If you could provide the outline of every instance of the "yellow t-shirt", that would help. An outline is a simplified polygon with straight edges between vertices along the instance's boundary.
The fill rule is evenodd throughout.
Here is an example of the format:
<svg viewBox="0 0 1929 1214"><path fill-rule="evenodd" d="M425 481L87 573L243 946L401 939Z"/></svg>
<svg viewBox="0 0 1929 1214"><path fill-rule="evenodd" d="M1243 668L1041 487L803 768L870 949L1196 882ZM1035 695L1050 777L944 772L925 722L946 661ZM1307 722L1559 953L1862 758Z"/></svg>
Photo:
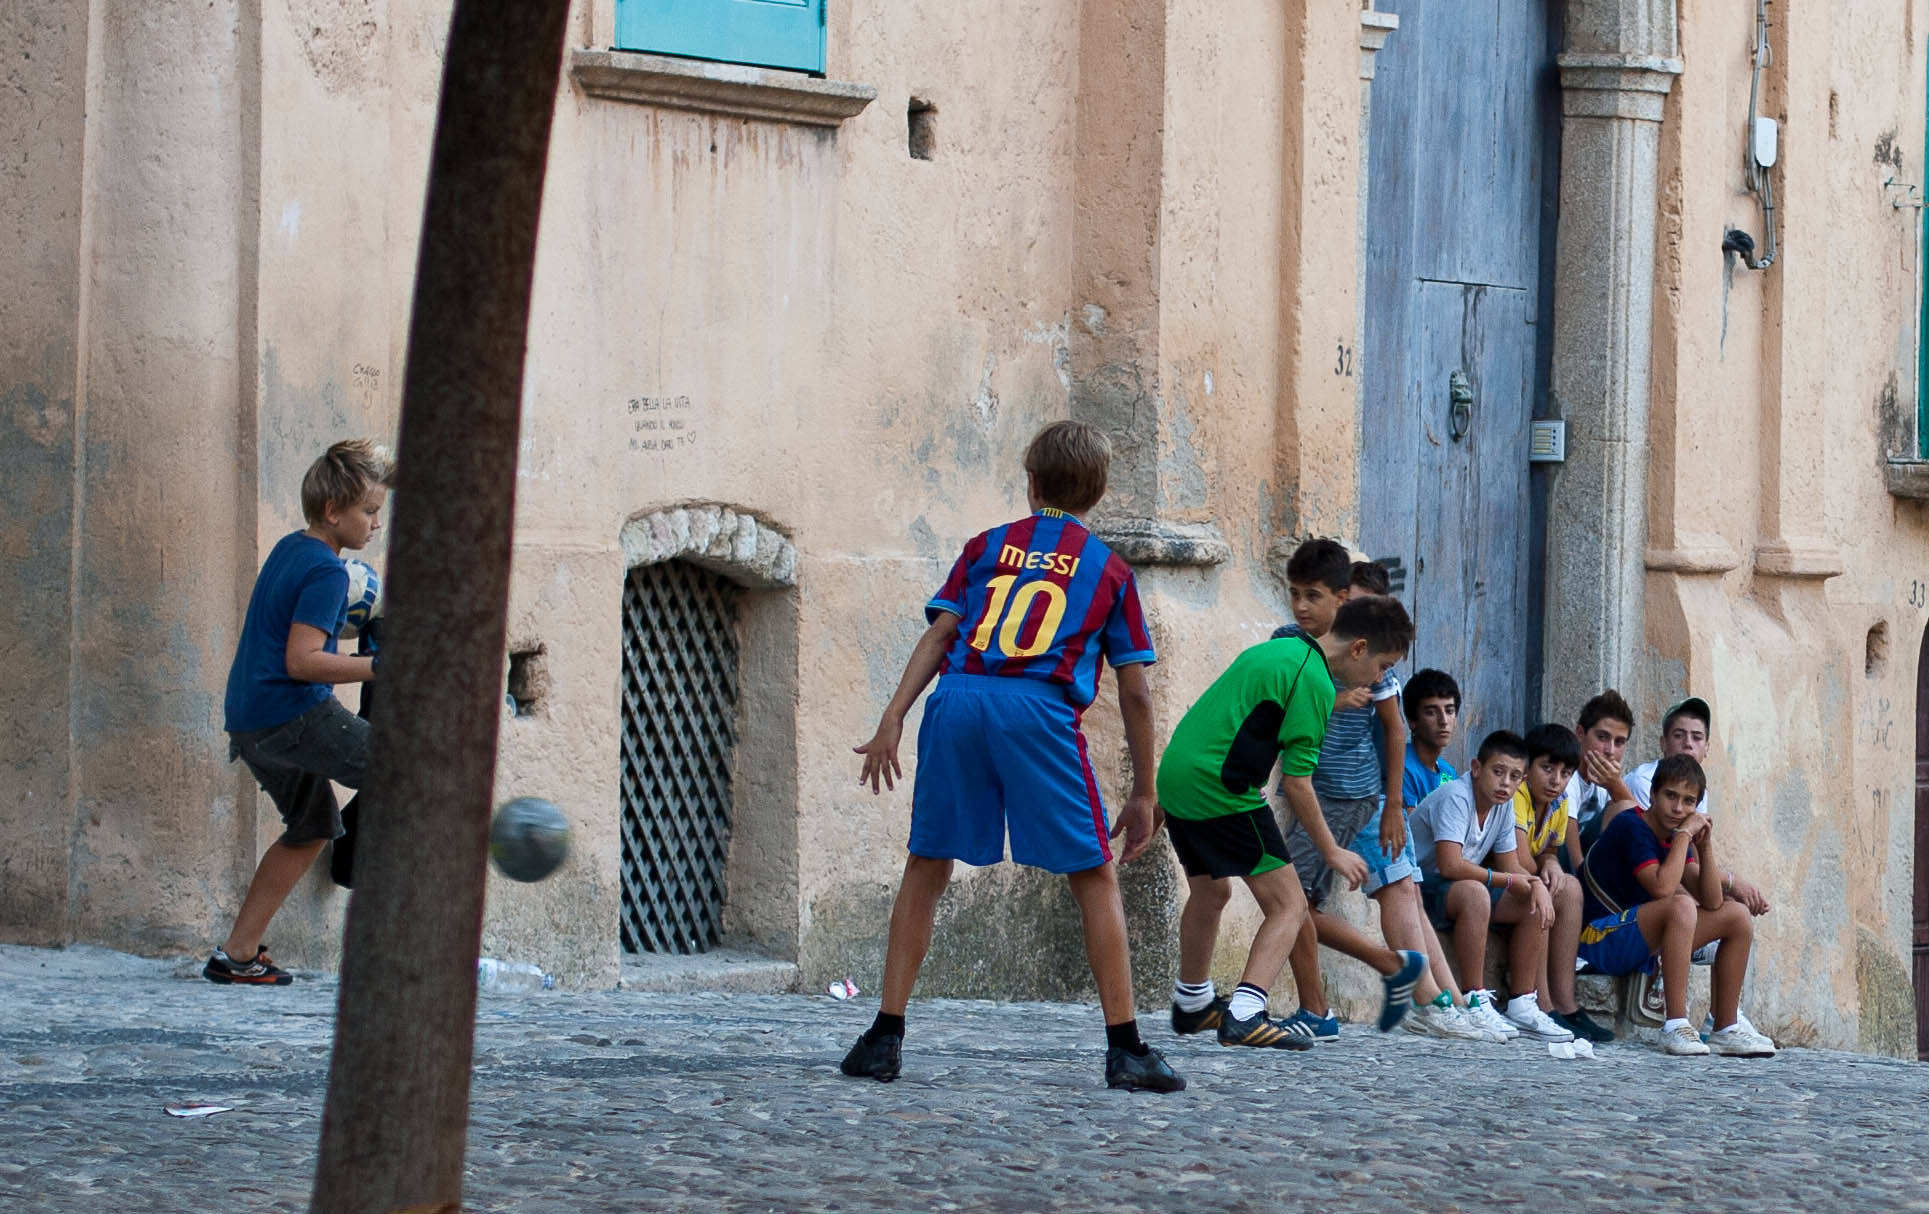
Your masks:
<svg viewBox="0 0 1929 1214"><path fill-rule="evenodd" d="M1566 796L1557 799L1537 829L1534 820L1533 802L1530 793L1524 783L1516 791L1512 804L1517 828L1527 833L1529 843L1528 854L1521 859L1531 864L1529 856L1538 856L1561 842L1568 817L1568 805Z"/></svg>

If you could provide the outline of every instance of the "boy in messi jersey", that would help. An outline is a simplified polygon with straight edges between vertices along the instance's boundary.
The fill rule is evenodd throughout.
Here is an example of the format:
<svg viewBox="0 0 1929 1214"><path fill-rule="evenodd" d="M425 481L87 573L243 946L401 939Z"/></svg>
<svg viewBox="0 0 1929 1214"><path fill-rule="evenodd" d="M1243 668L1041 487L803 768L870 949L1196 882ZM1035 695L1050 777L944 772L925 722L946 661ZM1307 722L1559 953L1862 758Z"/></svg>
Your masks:
<svg viewBox="0 0 1929 1214"><path fill-rule="evenodd" d="M1125 922L1110 839L1125 834L1120 862L1142 854L1156 830L1152 708L1143 667L1155 660L1130 568L1079 522L1104 494L1110 451L1104 436L1080 422L1048 425L1025 452L1031 516L985 532L968 542L943 585L926 606L928 624L873 737L855 750L865 757L859 783L894 788L903 719L935 675L917 742L918 767L906 869L893 907L878 1016L842 1061L843 1074L888 1082L898 1077L907 1003L931 939L936 908L957 860L980 867L1002 861L1008 831L1012 860L1066 875L1083 920L1085 943L1107 1025L1106 1083L1115 1088L1178 1092L1186 1083L1138 1035ZM1133 786L1116 824L1109 829L1079 724L1106 661L1117 671L1119 701L1133 766Z"/></svg>
<svg viewBox="0 0 1929 1214"><path fill-rule="evenodd" d="M1214 1020L1220 1045L1307 1049L1313 1040L1267 1014L1268 986L1275 982L1307 917L1307 900L1263 788L1276 760L1281 767L1286 801L1325 863L1356 885L1365 875L1367 864L1334 841L1309 778L1320 757L1338 687L1371 687L1408 651L1415 630L1399 602L1379 595L1347 599L1322 634L1278 637L1243 651L1182 718L1159 765L1157 788L1172 844L1189 879L1180 930L1181 956L1173 1019L1175 1032L1198 1032ZM1209 974L1220 919L1234 876L1245 881L1263 913L1239 986L1223 1005L1212 998ZM1397 952L1379 1027L1390 1031L1404 1013L1407 994L1426 963L1419 952ZM1204 996L1195 1012L1184 1005L1188 995Z"/></svg>

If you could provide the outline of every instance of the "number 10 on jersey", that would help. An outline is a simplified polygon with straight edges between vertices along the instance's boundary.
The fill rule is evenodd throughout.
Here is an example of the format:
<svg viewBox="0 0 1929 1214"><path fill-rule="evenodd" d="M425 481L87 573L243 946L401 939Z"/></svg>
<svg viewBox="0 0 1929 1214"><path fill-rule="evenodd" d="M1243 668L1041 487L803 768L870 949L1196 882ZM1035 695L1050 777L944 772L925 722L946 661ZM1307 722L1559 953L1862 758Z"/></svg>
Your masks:
<svg viewBox="0 0 1929 1214"><path fill-rule="evenodd" d="M1011 658L1032 657L1050 650L1063 619L1067 603L1065 590L1052 581L1041 579L1031 581L1014 591L1018 574L1004 574L988 579L989 596L983 617L969 639L970 646L981 652L988 652L995 632L1000 653ZM1048 599L1042 616L1030 644L1020 645L1020 630L1032 607L1033 601L1042 595Z"/></svg>

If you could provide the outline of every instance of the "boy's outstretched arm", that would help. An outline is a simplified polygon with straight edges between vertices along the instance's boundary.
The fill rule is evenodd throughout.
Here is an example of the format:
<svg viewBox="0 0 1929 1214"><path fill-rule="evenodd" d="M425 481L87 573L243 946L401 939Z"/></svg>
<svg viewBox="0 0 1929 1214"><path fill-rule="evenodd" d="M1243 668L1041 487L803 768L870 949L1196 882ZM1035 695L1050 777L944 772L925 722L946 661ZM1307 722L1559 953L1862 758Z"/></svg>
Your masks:
<svg viewBox="0 0 1929 1214"><path fill-rule="evenodd" d="M1399 695L1377 701L1377 710L1384 732L1384 807L1397 807L1402 804L1407 730ZM1383 808L1381 815L1380 846L1388 857L1398 857L1406 844L1406 816L1401 812L1388 812Z"/></svg>
<svg viewBox="0 0 1929 1214"><path fill-rule="evenodd" d="M1157 767L1154 754L1154 717L1144 663L1136 663L1116 668L1119 700L1127 746L1132 760L1133 776L1132 787L1111 831L1111 837L1125 836L1125 843L1119 858L1120 863L1131 862L1144 852L1162 825L1163 817L1156 803L1155 783Z"/></svg>
<svg viewBox="0 0 1929 1214"><path fill-rule="evenodd" d="M897 753L904 719L912 705L941 668L946 653L955 636L960 616L942 610L915 645L897 689L887 705L873 738L853 750L864 757L859 784L869 783L875 793L879 792L880 777L884 788L894 789L896 780L902 773Z"/></svg>
<svg viewBox="0 0 1929 1214"><path fill-rule="evenodd" d="M1325 820L1309 776L1287 776L1282 778L1280 786L1289 807L1328 866L1347 881L1349 889L1358 889L1369 874L1364 859L1352 852L1337 845Z"/></svg>

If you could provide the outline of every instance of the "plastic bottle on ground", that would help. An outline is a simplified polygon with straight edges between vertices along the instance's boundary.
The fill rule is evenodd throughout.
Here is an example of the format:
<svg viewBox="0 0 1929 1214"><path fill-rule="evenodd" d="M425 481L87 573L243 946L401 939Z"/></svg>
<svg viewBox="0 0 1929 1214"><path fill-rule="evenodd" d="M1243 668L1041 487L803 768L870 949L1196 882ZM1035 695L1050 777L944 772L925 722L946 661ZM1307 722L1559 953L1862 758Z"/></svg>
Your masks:
<svg viewBox="0 0 1929 1214"><path fill-rule="evenodd" d="M480 959L478 965L478 984L481 989L493 991L529 991L554 988L555 979L535 965L527 962L507 962L485 957Z"/></svg>

